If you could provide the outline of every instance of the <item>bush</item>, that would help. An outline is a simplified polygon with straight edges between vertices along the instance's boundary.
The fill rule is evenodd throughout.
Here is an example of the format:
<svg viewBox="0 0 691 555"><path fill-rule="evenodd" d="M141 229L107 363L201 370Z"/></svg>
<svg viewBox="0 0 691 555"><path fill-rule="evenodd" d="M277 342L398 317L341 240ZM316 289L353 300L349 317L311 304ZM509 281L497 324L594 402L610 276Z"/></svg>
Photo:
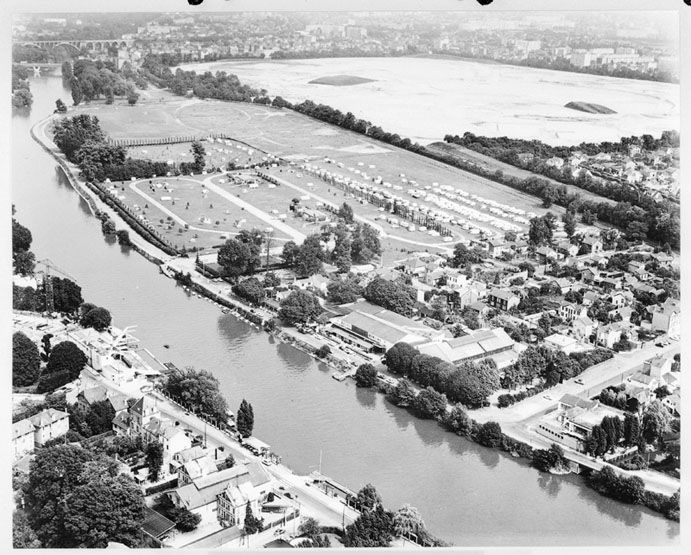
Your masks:
<svg viewBox="0 0 691 555"><path fill-rule="evenodd" d="M320 347L315 351L315 355L319 358L324 358L330 354L331 350L329 346L328 345L324 345Z"/></svg>
<svg viewBox="0 0 691 555"><path fill-rule="evenodd" d="M483 424L480 427L477 434L477 442L487 447L495 448L501 445L502 439L502 434L501 427L498 423L490 421Z"/></svg>
<svg viewBox="0 0 691 555"><path fill-rule="evenodd" d="M377 372L374 366L370 364L367 363L360 365L356 371L355 378L356 383L358 387L370 387L374 386L377 382Z"/></svg>

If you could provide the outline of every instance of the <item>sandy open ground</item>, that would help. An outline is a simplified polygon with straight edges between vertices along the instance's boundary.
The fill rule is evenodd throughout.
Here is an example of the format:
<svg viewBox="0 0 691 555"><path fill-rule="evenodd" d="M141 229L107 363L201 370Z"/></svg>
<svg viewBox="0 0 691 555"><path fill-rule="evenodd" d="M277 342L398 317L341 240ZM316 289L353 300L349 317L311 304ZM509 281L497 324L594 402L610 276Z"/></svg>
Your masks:
<svg viewBox="0 0 691 555"><path fill-rule="evenodd" d="M469 61L448 59L390 58L355 58L261 61L231 61L185 65L184 68L202 72L207 70L234 73L245 83L267 89L270 95L279 95L292 102L300 102L308 98L354 114L401 136L406 136L423 144L443 139L446 134L463 134L466 130L480 135L538 139L554 145L569 145L587 141L617 140L621 137L649 133L658 136L665 129L679 129L680 85ZM339 74L374 79L374 82L344 87L327 86L309 83L315 79ZM608 115L577 112L564 106L572 101L602 104L618 113Z"/></svg>

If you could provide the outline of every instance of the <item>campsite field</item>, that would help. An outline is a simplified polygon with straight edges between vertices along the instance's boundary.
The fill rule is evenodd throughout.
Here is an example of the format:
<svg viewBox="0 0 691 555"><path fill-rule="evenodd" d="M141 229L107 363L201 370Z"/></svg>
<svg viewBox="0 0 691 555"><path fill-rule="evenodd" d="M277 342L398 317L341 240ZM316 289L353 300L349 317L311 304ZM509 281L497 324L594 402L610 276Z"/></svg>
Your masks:
<svg viewBox="0 0 691 555"><path fill-rule="evenodd" d="M227 239L238 234L243 229L259 228L263 230L267 229L267 222L245 210L212 191L205 188L203 181L207 176L181 178L172 177L130 182L117 182L111 184L119 198L130 206L141 219L154 226L157 231L173 244L190 249L195 247L204 249L220 245ZM280 242L286 241L289 237L277 230L273 236Z"/></svg>
<svg viewBox="0 0 691 555"><path fill-rule="evenodd" d="M300 165L307 163L345 178L371 184L374 178L391 184L391 193L418 204L423 210L439 208L423 198L412 198L410 189L428 189L447 186L479 197L476 209L487 214L491 206L482 205L482 199L499 203L505 207L520 208L529 217L546 213L539 199L436 161L316 120L288 110L253 104L179 98L162 91L156 91L132 108L121 105L107 106L95 103L84 109L95 110L106 132L116 138L185 135L204 136L213 133L223 133L236 139L228 144L204 143L208 153L207 165L218 165L238 157L238 162L259 161L267 152L295 165L272 168L268 172L286 181L285 188L277 187L269 190L263 181L260 188L233 193L257 209L263 226L280 214L286 214L283 232L285 240L292 235L289 227L304 236L320 226L294 218L288 209L291 198L311 196L302 203L313 208L322 200L337 204L349 202L357 214L380 230L394 249L424 250L428 248L448 250L456 241L473 239L473 235L459 225L446 225L453 233L451 243L417 230L412 232L386 222L384 213L375 206L361 203L350 194L300 170ZM180 163L190 157L188 142L176 145L133 147L128 154ZM240 217L222 201L221 213L197 214L209 218L211 240L202 242L201 235L194 241L215 244L216 231L234 232L232 227ZM483 222L482 227L503 235L502 229L490 222ZM558 215L564 210L553 205L549 210ZM521 231L527 231L526 223L517 223ZM465 216L459 215L455 219L465 222ZM247 145L255 151L250 157ZM194 227L203 227L196 219ZM246 218L248 227L255 225ZM223 189L234 187L227 183Z"/></svg>

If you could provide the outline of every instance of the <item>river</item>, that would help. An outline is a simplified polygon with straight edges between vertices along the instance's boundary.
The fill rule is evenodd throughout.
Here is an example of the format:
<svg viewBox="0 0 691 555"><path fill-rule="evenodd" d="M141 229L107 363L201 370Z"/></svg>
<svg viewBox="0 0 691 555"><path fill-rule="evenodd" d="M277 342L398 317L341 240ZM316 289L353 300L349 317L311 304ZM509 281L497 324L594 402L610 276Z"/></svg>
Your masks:
<svg viewBox="0 0 691 555"><path fill-rule="evenodd" d="M162 360L208 369L216 375L233 411L244 397L254 405L256 435L270 445L299 474L316 469L322 451L322 472L356 490L367 482L374 484L391 510L407 502L419 508L431 532L456 545L629 545L668 544L679 541L679 525L640 507L632 507L604 498L582 485L577 476L560 477L543 474L510 457L446 433L434 422L419 420L386 402L381 395L369 390L358 390L350 380L340 384L331 378L328 369L289 345L277 344L269 336L221 312L212 303L189 296L141 256L104 240L99 222L58 171L55 163L28 134L31 125L53 111L55 99L71 100L58 77L42 77L31 80L34 104L30 113L15 113L12 120L12 197L19 221L31 229L36 259L49 258L79 282L86 300L109 308L118 327L136 324L134 334Z"/></svg>

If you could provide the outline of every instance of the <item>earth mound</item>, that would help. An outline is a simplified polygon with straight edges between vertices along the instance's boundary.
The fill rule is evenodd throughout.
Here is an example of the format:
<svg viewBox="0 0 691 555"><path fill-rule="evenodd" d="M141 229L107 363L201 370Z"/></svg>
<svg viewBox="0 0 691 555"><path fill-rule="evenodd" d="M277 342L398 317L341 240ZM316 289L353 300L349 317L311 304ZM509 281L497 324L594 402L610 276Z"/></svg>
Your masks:
<svg viewBox="0 0 691 555"><path fill-rule="evenodd" d="M309 84L321 84L335 86L349 86L372 82L375 80L371 79L349 75L336 75L334 76L325 76L309 81Z"/></svg>
<svg viewBox="0 0 691 555"><path fill-rule="evenodd" d="M617 112L607 107L597 104L579 101L570 102L565 105L565 107L576 110L588 113L595 114L614 114Z"/></svg>

